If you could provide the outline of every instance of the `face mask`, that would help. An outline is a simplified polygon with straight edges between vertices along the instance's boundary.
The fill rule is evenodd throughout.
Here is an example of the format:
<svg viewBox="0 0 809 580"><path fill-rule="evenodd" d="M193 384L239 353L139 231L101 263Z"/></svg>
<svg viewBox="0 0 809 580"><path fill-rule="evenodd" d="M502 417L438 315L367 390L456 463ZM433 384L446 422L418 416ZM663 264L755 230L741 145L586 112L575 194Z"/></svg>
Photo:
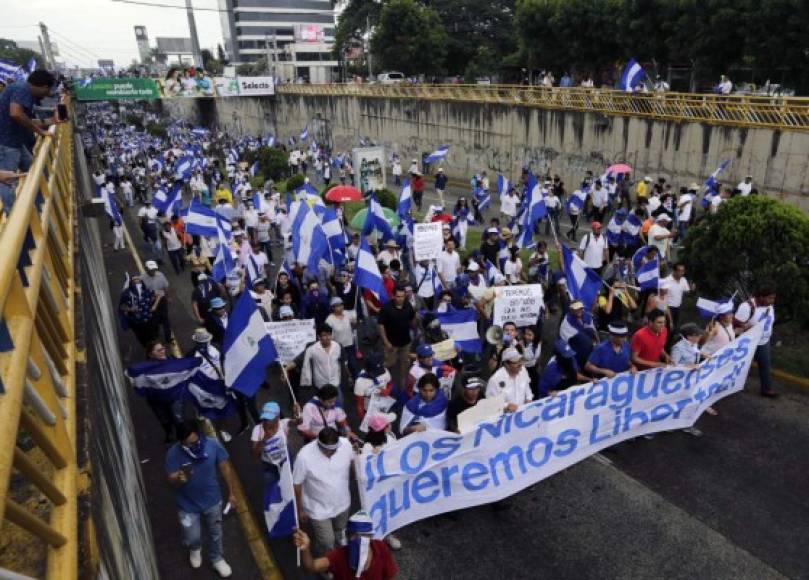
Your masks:
<svg viewBox="0 0 809 580"><path fill-rule="evenodd" d="M183 450L193 459L196 461L202 461L208 457L207 453L204 452L205 446L205 440L204 436L200 435L198 441L197 441L189 446L183 446Z"/></svg>
<svg viewBox="0 0 809 580"><path fill-rule="evenodd" d="M348 551L348 559L350 568L356 572L356 577L360 577L365 567L370 550L370 538L367 536L356 536L349 540Z"/></svg>
<svg viewBox="0 0 809 580"><path fill-rule="evenodd" d="M143 287L143 284L140 282L136 283L135 284L135 288L139 291L141 291Z"/></svg>

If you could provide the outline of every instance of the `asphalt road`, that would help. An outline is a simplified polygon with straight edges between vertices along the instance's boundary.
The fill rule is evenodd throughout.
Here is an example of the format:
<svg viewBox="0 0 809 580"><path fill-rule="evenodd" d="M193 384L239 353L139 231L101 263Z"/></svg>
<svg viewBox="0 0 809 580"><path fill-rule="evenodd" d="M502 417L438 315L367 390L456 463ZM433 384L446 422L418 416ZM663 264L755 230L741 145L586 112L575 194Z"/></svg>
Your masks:
<svg viewBox="0 0 809 580"><path fill-rule="evenodd" d="M484 506L419 522L399 531L404 547L396 556L404 579L561 578L809 578L809 553L802 538L809 537L809 495L806 484L809 473L809 393L784 388L785 395L776 401L759 398L754 378L743 392L718 403L719 417L703 417L698 424L705 434L698 439L678 431L624 443L605 451L603 458L590 458L514 496L510 510L500 511ZM200 572L190 570L163 470L165 451L160 427L145 403L133 394L133 416L162 578L216 578L207 563ZM261 469L248 452L248 437L246 433L226 444L257 520L261 523ZM171 282L172 320L182 350L191 346L190 278L187 273L176 276L167 265L162 269ZM238 519L233 515L225 521L225 549L236 578L260 578ZM112 252L112 235L101 216L106 265L114 302L126 271L135 269L129 252ZM307 578L295 566L295 554L290 541L276 541L269 543L284 578ZM125 364L142 360L144 354L130 332L118 332ZM259 392L259 404L272 397L288 409L289 395L282 383L273 377L270 390ZM127 210L127 222L133 239L144 257L140 234Z"/></svg>

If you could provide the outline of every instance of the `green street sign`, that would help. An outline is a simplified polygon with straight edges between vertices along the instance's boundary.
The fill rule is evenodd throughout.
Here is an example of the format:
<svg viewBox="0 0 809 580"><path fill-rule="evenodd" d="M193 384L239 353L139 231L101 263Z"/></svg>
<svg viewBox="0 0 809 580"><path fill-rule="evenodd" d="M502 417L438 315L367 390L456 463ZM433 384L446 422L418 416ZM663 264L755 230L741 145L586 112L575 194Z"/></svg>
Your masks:
<svg viewBox="0 0 809 580"><path fill-rule="evenodd" d="M103 100L118 100L159 99L161 95L154 79L144 78L96 78L84 86L84 81L77 81L75 85L76 96L80 101Z"/></svg>

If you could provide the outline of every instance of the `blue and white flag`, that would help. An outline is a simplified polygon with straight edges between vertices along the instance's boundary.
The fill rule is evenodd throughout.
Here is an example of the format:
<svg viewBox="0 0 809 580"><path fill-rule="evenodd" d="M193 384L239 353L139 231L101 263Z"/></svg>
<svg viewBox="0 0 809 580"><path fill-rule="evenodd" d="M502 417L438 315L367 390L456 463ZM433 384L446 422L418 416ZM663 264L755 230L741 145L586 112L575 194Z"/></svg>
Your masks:
<svg viewBox="0 0 809 580"><path fill-rule="evenodd" d="M489 285L496 285L501 283L505 281L505 277L495 264L488 260L487 259L485 267L486 278Z"/></svg>
<svg viewBox="0 0 809 580"><path fill-rule="evenodd" d="M399 201L397 207L397 213L400 217L407 216L412 206L412 190L409 179L404 179L402 186Z"/></svg>
<svg viewBox="0 0 809 580"><path fill-rule="evenodd" d="M659 260L656 258L644 264L637 270L636 279L639 287L643 290L658 290L660 280L659 265Z"/></svg>
<svg viewBox="0 0 809 580"><path fill-rule="evenodd" d="M263 270L258 263L254 254L251 252L244 261L243 265L245 273L245 285L248 289L252 287L252 283L256 280L264 277Z"/></svg>
<svg viewBox="0 0 809 580"><path fill-rule="evenodd" d="M182 397L191 376L195 374L201 363L201 359L194 357L188 357L179 359L170 359L159 361L150 361L138 363L127 368L125 374L138 394L154 401L165 402L172 402Z"/></svg>
<svg viewBox="0 0 809 580"><path fill-rule="evenodd" d="M174 167L174 178L180 180L189 180L192 175L195 163L195 158L189 155L185 155L176 161Z"/></svg>
<svg viewBox="0 0 809 580"><path fill-rule="evenodd" d="M566 278L568 292L573 300L580 300L584 305L586 310L590 311L599 293L602 281L598 274L585 263L576 253L566 246L562 245L565 278Z"/></svg>
<svg viewBox="0 0 809 580"><path fill-rule="evenodd" d="M704 191L705 195L713 195L718 194L718 185L717 178L720 173L724 172L731 163L731 159L727 159L722 161L715 171L708 177L704 183Z"/></svg>
<svg viewBox="0 0 809 580"><path fill-rule="evenodd" d="M608 223L607 228L606 235L609 246L617 246L623 243L624 237L624 230L623 226L626 220L626 213L619 210L612 217Z"/></svg>
<svg viewBox="0 0 809 580"><path fill-rule="evenodd" d="M444 288L435 266L431 265L429 274L435 298L439 299L444 290Z"/></svg>
<svg viewBox="0 0 809 580"><path fill-rule="evenodd" d="M105 211L113 222L117 224L122 224L123 222L122 216L116 200L114 196L110 194L106 187L101 187L100 189L102 198L104 202Z"/></svg>
<svg viewBox="0 0 809 580"><path fill-rule="evenodd" d="M291 467L285 436L276 435L266 442L262 450L262 456L269 458L271 463L275 465L279 472L280 478L273 481L265 488L264 499L264 514L269 538L276 539L291 536L297 526L296 517L296 506Z"/></svg>
<svg viewBox="0 0 809 580"><path fill-rule="evenodd" d="M260 166L258 161L255 161L251 166L249 171L251 176L256 176L259 171Z"/></svg>
<svg viewBox="0 0 809 580"><path fill-rule="evenodd" d="M478 201L478 211L483 212L487 210L491 205L491 196L490 192L479 188L473 192L476 200Z"/></svg>
<svg viewBox="0 0 809 580"><path fill-rule="evenodd" d="M637 273L641 267L641 264L643 259L649 251L656 248L655 246L647 245L639 248L633 255L631 260L633 267L634 271Z"/></svg>
<svg viewBox="0 0 809 580"><path fill-rule="evenodd" d="M311 273L317 272L320 260L328 251L328 243L317 213L305 203L301 203L292 225L292 250L296 262L307 267Z"/></svg>
<svg viewBox="0 0 809 580"><path fill-rule="evenodd" d="M388 302L389 297L383 283L382 277L377 263L371 251L366 238L362 237L358 254L355 279L358 288L368 289L374 293L382 303Z"/></svg>
<svg viewBox="0 0 809 580"><path fill-rule="evenodd" d="M322 217L322 228L327 240L329 262L338 267L344 263L344 256L346 241L346 237L336 211L333 207L329 207L324 210Z"/></svg>
<svg viewBox="0 0 809 580"><path fill-rule="evenodd" d="M149 161L148 166L150 171L155 172L162 172L164 165L160 159L154 158Z"/></svg>
<svg viewBox="0 0 809 580"><path fill-rule="evenodd" d="M301 141L305 141L309 138L308 124L300 134L299 138Z"/></svg>
<svg viewBox="0 0 809 580"><path fill-rule="evenodd" d="M533 174L529 173L528 182L527 205L522 217L519 221L519 232L515 237L516 244L521 248L529 248L534 246L533 234L537 223L548 215L541 187Z"/></svg>
<svg viewBox="0 0 809 580"><path fill-rule="evenodd" d="M233 398L228 395L227 389L223 380L211 378L200 368L190 378L187 385L186 391L201 415L210 419L220 419L232 415L236 410ZM205 360L200 357L196 357L200 361Z"/></svg>
<svg viewBox="0 0 809 580"><path fill-rule="evenodd" d="M235 267L235 264L226 232L226 221L220 214L216 214L217 228L217 235L219 243L217 250L215 260L212 269L213 278L218 282L222 282Z"/></svg>
<svg viewBox="0 0 809 580"><path fill-rule="evenodd" d="M171 187L167 193L164 189L159 189L154 196L152 201L153 205L157 210L165 215L169 216L169 210L182 204L182 193L183 183L180 181L176 181ZM175 209L173 213L178 213Z"/></svg>
<svg viewBox="0 0 809 580"><path fill-rule="evenodd" d="M376 230L381 236L383 242L394 238L390 224L385 216L383 208L373 193L368 197L368 208L362 231L362 236L369 236Z"/></svg>
<svg viewBox="0 0 809 580"><path fill-rule="evenodd" d="M27 67L28 72L31 73L35 71L37 66L37 62L35 57L32 57L29 61Z"/></svg>
<svg viewBox="0 0 809 580"><path fill-rule="evenodd" d="M588 195L587 191L583 190L575 190L570 196L567 203L566 207L568 214L572 214L571 209L572 208L576 211L576 215L580 214L585 204Z"/></svg>
<svg viewBox="0 0 809 580"><path fill-rule="evenodd" d="M698 300L696 305L700 315L704 318L713 318L719 315L734 312L734 307L733 298L723 299L719 301L715 301L700 297Z"/></svg>
<svg viewBox="0 0 809 580"><path fill-rule="evenodd" d="M12 79L19 80L18 75L21 67L15 64L8 61L0 60L0 78L5 79Z"/></svg>
<svg viewBox="0 0 809 580"><path fill-rule="evenodd" d="M223 341L223 362L224 379L226 386L242 393L251 398L265 380L267 367L278 359L278 354L255 301L249 291L245 291L239 298L229 318Z"/></svg>
<svg viewBox="0 0 809 580"><path fill-rule="evenodd" d="M510 181L506 177L501 174L498 174L497 179L497 190L499 197L501 201L510 189Z"/></svg>
<svg viewBox="0 0 809 580"><path fill-rule="evenodd" d="M642 227L642 223L638 217L634 213L630 213L622 224L623 232L622 239L624 244L629 247L632 247L640 241L640 232Z"/></svg>
<svg viewBox="0 0 809 580"><path fill-rule="evenodd" d="M431 153L428 157L424 159L424 164L430 164L444 159L448 153L450 145L441 145L438 149Z"/></svg>
<svg viewBox="0 0 809 580"><path fill-rule="evenodd" d="M195 197L191 201L184 217L186 232L193 235L198 235L206 237L217 237L218 233L217 226L217 213L209 207L203 204L200 200ZM226 239L231 239L231 224L224 219L222 224Z"/></svg>
<svg viewBox="0 0 809 580"><path fill-rule="evenodd" d="M434 312L435 317L440 321L441 327L455 343L456 349L466 352L473 353L478 353L482 352L482 341L478 332L477 323L478 314L476 310L472 308L466 308L444 312Z"/></svg>
<svg viewBox="0 0 809 580"><path fill-rule="evenodd" d="M625 68L621 77L620 86L621 89L627 92L633 92L637 86L641 83L646 74L640 64L634 59L630 59Z"/></svg>

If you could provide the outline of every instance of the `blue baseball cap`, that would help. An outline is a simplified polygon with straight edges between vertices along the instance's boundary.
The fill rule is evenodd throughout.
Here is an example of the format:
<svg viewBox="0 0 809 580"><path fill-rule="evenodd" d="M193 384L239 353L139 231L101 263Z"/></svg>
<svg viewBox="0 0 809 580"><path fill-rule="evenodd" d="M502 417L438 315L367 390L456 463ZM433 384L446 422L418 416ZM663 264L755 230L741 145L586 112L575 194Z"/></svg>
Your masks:
<svg viewBox="0 0 809 580"><path fill-rule="evenodd" d="M575 353L565 340L560 338L555 341L554 345L555 351L557 355L563 358L573 358L575 355Z"/></svg>
<svg viewBox="0 0 809 580"><path fill-rule="evenodd" d="M435 354L430 344L423 344L416 348L416 353L419 358L431 357Z"/></svg>
<svg viewBox="0 0 809 580"><path fill-rule="evenodd" d="M261 417L260 415L261 420L273 420L277 418L280 414L280 408L277 402L272 401L264 404L262 408Z"/></svg>
<svg viewBox="0 0 809 580"><path fill-rule="evenodd" d="M226 307L226 302L220 297L214 297L210 302L210 308L213 309L217 309Z"/></svg>

